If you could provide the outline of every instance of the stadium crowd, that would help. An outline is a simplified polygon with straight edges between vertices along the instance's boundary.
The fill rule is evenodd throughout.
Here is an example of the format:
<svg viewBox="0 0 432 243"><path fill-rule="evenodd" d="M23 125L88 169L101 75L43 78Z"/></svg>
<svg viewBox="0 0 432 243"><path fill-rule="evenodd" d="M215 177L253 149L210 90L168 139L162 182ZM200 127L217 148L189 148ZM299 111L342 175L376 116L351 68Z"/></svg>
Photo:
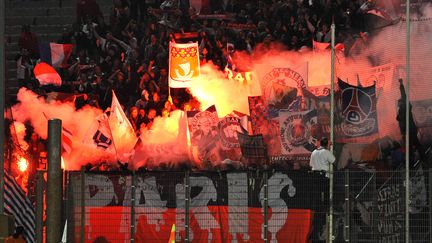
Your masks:
<svg viewBox="0 0 432 243"><path fill-rule="evenodd" d="M151 128L155 116L168 116L174 109L191 110L199 109L199 103L184 89L168 89L168 45L170 41L187 41L174 33L195 33L199 44L201 62L211 62L223 69L228 63L233 51L226 46L233 46L236 51L243 51L252 54L255 47L268 48L271 43L281 43L287 50L296 51L312 47L312 40L320 42L330 42L330 26L333 21L337 28L337 41L345 44L345 54L350 55L349 51L360 31L364 31L364 12L360 11L360 6L366 1L353 0L323 1L325 0L244 1L238 0L218 1L212 0L202 1L202 6L199 11L189 6L189 1L165 0L113 0L113 6L109 18L105 20L96 0L77 0L76 22L71 29L64 28L61 38L56 42L62 44L74 44L74 50L67 67L58 70L63 80L62 87L40 86L34 76L32 70L39 57L37 35L31 31L29 26L23 26L22 34L19 40L20 55L16 57L17 65L17 77L22 88L24 86L43 96L52 91L74 94L76 109L80 109L85 105L91 105L105 110L111 106L111 89L115 92L137 134L143 130ZM35 153L41 149L40 142L33 142L33 136L29 135L29 141Z"/></svg>

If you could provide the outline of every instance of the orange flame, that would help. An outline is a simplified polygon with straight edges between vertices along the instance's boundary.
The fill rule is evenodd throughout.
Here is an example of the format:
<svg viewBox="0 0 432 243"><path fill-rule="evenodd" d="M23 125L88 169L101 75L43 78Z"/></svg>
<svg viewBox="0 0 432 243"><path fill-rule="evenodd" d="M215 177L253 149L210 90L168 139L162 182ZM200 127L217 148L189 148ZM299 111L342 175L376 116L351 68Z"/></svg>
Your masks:
<svg viewBox="0 0 432 243"><path fill-rule="evenodd" d="M27 160L28 159L23 158L25 157L20 157L17 162L18 170L19 168L20 172L24 172L27 171L29 164Z"/></svg>
<svg viewBox="0 0 432 243"><path fill-rule="evenodd" d="M65 162L63 156L61 158L61 169L63 169L64 171L65 167Z"/></svg>

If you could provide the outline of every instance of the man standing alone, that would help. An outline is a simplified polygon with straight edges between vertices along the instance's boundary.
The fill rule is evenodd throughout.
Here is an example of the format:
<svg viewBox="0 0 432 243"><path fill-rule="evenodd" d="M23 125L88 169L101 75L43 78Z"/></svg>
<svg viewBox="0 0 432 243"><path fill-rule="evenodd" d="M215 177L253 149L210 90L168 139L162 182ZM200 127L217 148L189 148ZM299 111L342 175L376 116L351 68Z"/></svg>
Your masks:
<svg viewBox="0 0 432 243"><path fill-rule="evenodd" d="M310 165L313 171L326 171L326 177L328 177L329 173L329 165L331 165L334 163L335 159L334 155L328 150L328 139L324 137L320 140L320 146L312 152L310 160Z"/></svg>

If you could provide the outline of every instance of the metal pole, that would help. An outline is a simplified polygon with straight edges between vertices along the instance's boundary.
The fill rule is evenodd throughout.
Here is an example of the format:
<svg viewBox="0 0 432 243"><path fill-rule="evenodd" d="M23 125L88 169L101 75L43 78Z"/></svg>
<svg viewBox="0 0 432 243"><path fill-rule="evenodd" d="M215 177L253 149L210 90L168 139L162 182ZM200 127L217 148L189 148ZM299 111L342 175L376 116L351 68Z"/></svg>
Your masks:
<svg viewBox="0 0 432 243"><path fill-rule="evenodd" d="M268 171L264 171L263 177L264 183L264 195L263 202L264 220L264 233L263 231L264 238L264 242L267 243L268 241Z"/></svg>
<svg viewBox="0 0 432 243"><path fill-rule="evenodd" d="M345 222L344 226L345 230L345 240L346 242L350 242L350 212L351 214L350 208L351 210L350 203L351 203L350 198L350 188L349 179L350 173L348 169L346 170L345 171L345 179L344 177L345 185Z"/></svg>
<svg viewBox="0 0 432 243"><path fill-rule="evenodd" d="M185 242L188 243L190 242L190 227L189 229L190 222L189 218L190 202L190 191L189 193L190 187L189 188L190 184L189 172L190 171L186 170L185 175Z"/></svg>
<svg viewBox="0 0 432 243"><path fill-rule="evenodd" d="M4 138L4 122L5 94L6 96L5 87L5 46L4 48L5 42L4 43L5 36L5 0L0 1L0 57L0 215L4 215Z"/></svg>
<svg viewBox="0 0 432 243"><path fill-rule="evenodd" d="M428 199L429 206L429 225L428 223L429 229L429 242L432 242L432 169L429 168L428 173L428 194L429 198Z"/></svg>
<svg viewBox="0 0 432 243"><path fill-rule="evenodd" d="M58 119L50 119L48 122L48 171L47 194L46 220L47 230L47 242L60 242L62 234L61 210L62 202L62 183L61 160L61 130L62 122Z"/></svg>
<svg viewBox="0 0 432 243"><path fill-rule="evenodd" d="M136 179L135 172L132 173L132 177L131 196L131 233L131 237L130 242L133 243L135 240L135 205L136 201L135 197L136 197L135 193L136 187Z"/></svg>
<svg viewBox="0 0 432 243"><path fill-rule="evenodd" d="M37 243L42 243L43 241L42 236L43 238L43 219L44 199L44 189L43 182L44 178L43 176L45 172L46 171L37 171L36 174L36 235Z"/></svg>
<svg viewBox="0 0 432 243"><path fill-rule="evenodd" d="M85 186L86 174L84 170L84 167L82 167L81 170L80 183L81 181L81 191L80 189L81 195L81 206L81 212L80 231L80 243L84 243L85 241Z"/></svg>
<svg viewBox="0 0 432 243"><path fill-rule="evenodd" d="M409 226L409 197L410 193L409 188L410 184L409 177L409 168L410 140L409 132L410 130L410 105L409 101L410 93L410 0L407 0L406 3L406 112L406 131L405 148L406 152L405 157L405 188L406 189L405 194L405 219L406 223L405 230L405 242L409 242L409 231L410 233Z"/></svg>
<svg viewBox="0 0 432 243"><path fill-rule="evenodd" d="M331 26L331 88L330 121L330 150L333 154L334 134L334 92L335 84L334 86L335 72L335 26L333 23ZM333 174L333 165L329 163L329 209L328 226L329 224L328 233L328 242L333 242L333 185L334 181Z"/></svg>

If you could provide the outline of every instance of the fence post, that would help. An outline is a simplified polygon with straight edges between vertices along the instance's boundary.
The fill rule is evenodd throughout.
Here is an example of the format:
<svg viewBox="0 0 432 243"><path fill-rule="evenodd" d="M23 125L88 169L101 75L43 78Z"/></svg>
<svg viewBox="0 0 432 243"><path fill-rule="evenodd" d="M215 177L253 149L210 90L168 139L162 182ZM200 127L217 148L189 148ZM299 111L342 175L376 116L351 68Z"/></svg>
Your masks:
<svg viewBox="0 0 432 243"><path fill-rule="evenodd" d="M132 173L132 177L131 194L131 230L131 237L130 242L133 243L134 243L135 237L135 195L135 189L136 184L135 171Z"/></svg>
<svg viewBox="0 0 432 243"><path fill-rule="evenodd" d="M189 220L190 200L189 186L190 186L189 176L189 172L190 171L186 170L185 175L185 216L185 242L188 243L190 242L190 238L189 240L190 235Z"/></svg>
<svg viewBox="0 0 432 243"><path fill-rule="evenodd" d="M263 176L264 184L263 182L264 190L263 206L264 216L264 228L263 226L264 233L263 231L264 238L264 242L267 243L268 241L268 172L266 171L265 170Z"/></svg>
<svg viewBox="0 0 432 243"><path fill-rule="evenodd" d="M80 190L81 194L80 200L81 199L81 213L80 232L80 242L83 243L85 242L85 184L86 174L84 170L84 167L82 167L80 177L81 186Z"/></svg>
<svg viewBox="0 0 432 243"><path fill-rule="evenodd" d="M46 230L47 228L46 238L47 242L60 242L62 234L62 183L61 160L61 136L62 122L58 119L50 119L48 122L48 176L46 200L47 204L46 211Z"/></svg>
<svg viewBox="0 0 432 243"><path fill-rule="evenodd" d="M43 241L42 236L43 238L43 216L44 196L44 189L43 182L44 178L43 177L44 171L37 171L36 174L36 235L37 243L42 243Z"/></svg>
<svg viewBox="0 0 432 243"><path fill-rule="evenodd" d="M432 169L429 168L428 173L428 192L429 198L428 202L429 208L429 225L428 223L429 229L429 242L432 242Z"/></svg>
<svg viewBox="0 0 432 243"><path fill-rule="evenodd" d="M345 190L345 214L344 229L345 237L344 237L346 242L350 242L350 219L351 207L350 202L351 204L350 197L350 173L348 169L346 169L345 172L344 180Z"/></svg>

